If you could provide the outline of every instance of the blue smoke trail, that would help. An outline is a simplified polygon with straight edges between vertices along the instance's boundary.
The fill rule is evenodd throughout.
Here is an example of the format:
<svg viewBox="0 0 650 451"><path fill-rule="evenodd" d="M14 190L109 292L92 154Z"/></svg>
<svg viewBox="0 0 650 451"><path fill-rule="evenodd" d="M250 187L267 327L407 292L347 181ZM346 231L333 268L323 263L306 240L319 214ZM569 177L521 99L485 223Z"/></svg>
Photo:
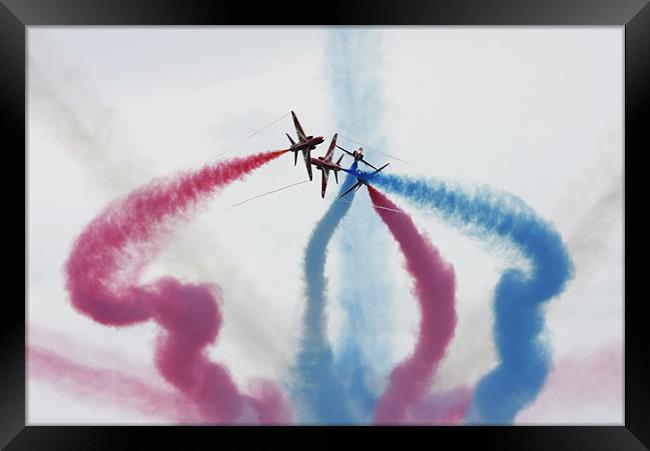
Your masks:
<svg viewBox="0 0 650 451"><path fill-rule="evenodd" d="M340 249L342 258L341 271L341 287L338 300L345 313L346 322L343 327L341 339L337 347L337 373L346 387L347 399L361 421L370 420L377 396L368 387L371 374L376 378L385 376L390 370L391 354L389 313L391 290L388 279L382 270L384 257L382 245L386 238L386 232L381 221L374 212L367 196L357 200L348 217L341 227ZM381 142L381 114L383 110L380 73L382 51L379 32L371 30L338 29L331 32L327 50L327 60L331 70L328 75L335 109L338 113L337 130L373 147ZM371 150L366 152L373 161Z"/></svg>
<svg viewBox="0 0 650 451"><path fill-rule="evenodd" d="M348 212L354 198L354 192L347 196L349 202L338 201L338 196L353 185L357 178L348 173L337 196L337 200L333 201L326 213L314 229L306 249L304 270L305 272L307 304L303 320L304 327L297 362L297 381L292 390L298 398L303 415L311 422L330 424L344 424L353 422L353 415L348 404L344 387L335 371L333 352L326 338L326 320L325 307L327 287L327 280L324 274L328 244L341 221ZM356 169L356 162L350 169Z"/></svg>
<svg viewBox="0 0 650 451"><path fill-rule="evenodd" d="M514 244L532 264L529 275L514 267L505 271L496 286L494 296L495 323L494 328L495 341L500 363L480 380L474 392L471 422L492 423L511 423L519 411L534 400L545 383L550 363L550 351L540 336L544 329L544 308L546 301L562 292L567 282L573 275L572 263L559 235L555 229L536 215L521 199L511 195L494 193L483 187L472 195L439 181L408 178L393 175L377 174L373 179L373 184L406 198L421 207L439 214L446 220L473 236L484 239L494 238L507 240Z"/></svg>

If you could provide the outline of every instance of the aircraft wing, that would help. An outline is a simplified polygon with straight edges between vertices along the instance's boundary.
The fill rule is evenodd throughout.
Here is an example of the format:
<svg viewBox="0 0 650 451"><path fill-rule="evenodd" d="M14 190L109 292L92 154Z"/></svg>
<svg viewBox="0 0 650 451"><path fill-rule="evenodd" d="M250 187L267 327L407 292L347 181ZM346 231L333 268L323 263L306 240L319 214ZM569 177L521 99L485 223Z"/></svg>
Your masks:
<svg viewBox="0 0 650 451"><path fill-rule="evenodd" d="M379 169L373 165L367 162L363 159L360 160L360 161L370 167L376 171L380 170Z"/></svg>
<svg viewBox="0 0 650 451"><path fill-rule="evenodd" d="M307 137L299 122L297 117L293 111L291 112L293 119L294 124L299 140L302 141L306 141Z"/></svg>
<svg viewBox="0 0 650 451"><path fill-rule="evenodd" d="M303 150L303 155L306 166L307 171L310 181L313 180L312 168L311 166L310 155L310 151L308 150Z"/></svg>
<svg viewBox="0 0 650 451"><path fill-rule="evenodd" d="M324 158L328 161L332 161L333 156L336 145L337 134L335 134L331 142L326 154Z"/></svg>
<svg viewBox="0 0 650 451"><path fill-rule="evenodd" d="M367 180L369 180L376 174L380 172L388 166L391 164L389 163L387 163L380 168L371 173L367 176Z"/></svg>
<svg viewBox="0 0 650 451"><path fill-rule="evenodd" d="M376 169L375 173L377 173L381 171L385 168L391 164L389 163L386 164L380 168L378 169Z"/></svg>
<svg viewBox="0 0 650 451"><path fill-rule="evenodd" d="M363 182L359 181L357 183L350 188L340 196L342 198L347 194L353 190L357 190L361 187L362 183Z"/></svg>
<svg viewBox="0 0 650 451"><path fill-rule="evenodd" d="M380 172L388 166L391 164L389 163L387 163L380 168L369 174L367 174L367 176L366 180L369 181L371 180L374 175Z"/></svg>
<svg viewBox="0 0 650 451"><path fill-rule="evenodd" d="M354 157L354 154L345 149L340 146L337 145L335 146L349 155Z"/></svg>
<svg viewBox="0 0 650 451"><path fill-rule="evenodd" d="M321 197L324 198L327 186L329 172L326 168L322 168L322 186Z"/></svg>

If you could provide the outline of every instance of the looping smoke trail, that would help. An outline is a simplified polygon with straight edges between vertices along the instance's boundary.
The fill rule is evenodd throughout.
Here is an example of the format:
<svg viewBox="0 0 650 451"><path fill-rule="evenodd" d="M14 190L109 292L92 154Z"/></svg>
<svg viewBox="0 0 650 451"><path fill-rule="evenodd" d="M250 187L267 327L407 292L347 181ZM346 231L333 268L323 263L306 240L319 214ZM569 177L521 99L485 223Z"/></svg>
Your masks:
<svg viewBox="0 0 650 451"><path fill-rule="evenodd" d="M544 329L544 305L550 299L560 294L573 274L573 266L561 238L551 225L541 219L520 199L510 195L493 193L485 188L472 195L439 181L430 181L393 175L377 174L372 183L396 194L401 195L420 206L441 216L470 235L485 239L495 238L512 242L531 263L532 268L529 273L513 268L509 269L501 276L494 293L495 324L494 332L499 364L479 381L474 393L473 405L468 420L489 423L511 423L519 411L535 399L545 382L549 369L550 353L541 336Z"/></svg>
<svg viewBox="0 0 650 451"><path fill-rule="evenodd" d="M377 403L374 416L377 423L398 423L404 421L408 409L423 398L427 393L435 372L453 336L457 320L455 309L455 277L453 267L442 259L438 251L425 236L419 233L411 218L404 214L399 214L389 210L400 210L397 206L379 191L369 186L368 191L376 211L390 230L401 249L406 261L406 269L414 280L413 293L417 298L421 313L421 321L414 351L407 359L399 364L391 371L388 387Z"/></svg>
<svg viewBox="0 0 650 451"><path fill-rule="evenodd" d="M208 284L184 284L168 276L147 285L138 285L138 280L145 266L161 246L163 238L175 221L185 219L198 202L228 184L239 179L285 152L273 151L236 159L153 183L136 190L123 199L111 204L90 223L77 239L65 266L67 277L67 287L72 304L77 310L104 325L123 326L153 319L164 329L156 344L156 366L164 378L195 403L202 417L208 422L235 422L244 411L246 403L225 367L209 361L204 349L216 340L222 321L217 303L220 295L218 287ZM275 398L268 396L258 402L275 402Z"/></svg>
<svg viewBox="0 0 650 451"><path fill-rule="evenodd" d="M335 371L333 352L326 338L326 313L325 308L327 289L327 279L324 274L327 255L327 247L334 233L350 207L351 203L332 202L324 216L315 226L305 251L304 264L307 304L303 319L303 332L295 370L297 378L294 382L293 391L297 397L304 417L311 421L323 423L348 423L353 420L352 413L347 403L347 399L342 382ZM347 190L355 181L354 176L348 174L341 186L339 195ZM353 163L350 170L356 170L357 164ZM353 192L350 199L354 198Z"/></svg>

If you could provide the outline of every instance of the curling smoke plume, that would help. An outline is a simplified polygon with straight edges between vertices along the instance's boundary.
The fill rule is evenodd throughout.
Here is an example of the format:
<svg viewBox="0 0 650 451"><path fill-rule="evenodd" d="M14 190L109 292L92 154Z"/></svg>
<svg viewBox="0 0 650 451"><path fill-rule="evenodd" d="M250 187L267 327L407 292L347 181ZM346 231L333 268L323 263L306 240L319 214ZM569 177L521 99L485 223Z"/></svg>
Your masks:
<svg viewBox="0 0 650 451"><path fill-rule="evenodd" d="M124 199L111 204L90 223L77 239L66 263L67 287L72 304L77 310L104 325L121 326L154 320L165 330L157 339L155 360L158 369L165 379L195 403L204 421L211 423L231 423L237 421L248 405L247 398L240 393L226 368L209 360L205 348L215 342L222 323L222 318L218 308L219 291L217 287L209 284L184 284L168 276L143 286L137 283L146 265L159 249L174 223L187 218L197 203L232 182L241 179L254 170L281 155L285 151L273 151L235 159L162 181L158 181L134 191ZM255 404L259 422L263 417L286 422L288 418L279 418L267 412L268 403L276 404L284 396L269 384L264 389L265 396Z"/></svg>
<svg viewBox="0 0 650 451"><path fill-rule="evenodd" d="M406 261L406 269L414 280L413 293L418 301L421 314L421 321L414 351L407 359L396 366L390 374L388 387L377 403L374 416L376 422L394 424L404 421L408 409L427 395L432 379L449 343L453 337L455 326L457 321L455 309L455 278L453 267L442 259L438 251L425 236L420 234L411 218L380 192L369 186L368 191L376 211L390 230L400 247Z"/></svg>
<svg viewBox="0 0 650 451"><path fill-rule="evenodd" d="M30 38L29 83L30 127L43 125L58 138L63 149L76 158L90 182L111 198L120 197L140 185L142 180L152 179L152 166L131 139L128 124L115 109L98 97L80 72L73 66L67 65L63 67L56 64L62 56L38 35L33 43ZM159 261L167 272L198 280L209 279L218 280L227 301L223 306L223 312L228 318L227 328L231 343L236 343L241 353L248 356L264 366L282 367L287 358L283 349L281 336L263 321L263 316L250 315L250 307L265 297L239 269L238 258L227 251L209 226L197 222L176 236ZM212 249L208 254L204 249Z"/></svg>
<svg viewBox="0 0 650 451"><path fill-rule="evenodd" d="M544 385L550 366L550 352L543 340L544 322L544 307L547 301L560 294L573 274L573 265L560 236L553 226L542 219L520 199L506 194L497 194L484 188L472 195L437 180L426 180L379 173L373 179L373 184L406 198L421 207L438 214L470 235L483 239L496 239L512 243L532 265L528 273L514 267L506 270L500 279L494 293L495 326L494 335L499 364L480 380L474 392L473 404L468 415L468 422L495 423L511 423L519 411L534 400Z"/></svg>

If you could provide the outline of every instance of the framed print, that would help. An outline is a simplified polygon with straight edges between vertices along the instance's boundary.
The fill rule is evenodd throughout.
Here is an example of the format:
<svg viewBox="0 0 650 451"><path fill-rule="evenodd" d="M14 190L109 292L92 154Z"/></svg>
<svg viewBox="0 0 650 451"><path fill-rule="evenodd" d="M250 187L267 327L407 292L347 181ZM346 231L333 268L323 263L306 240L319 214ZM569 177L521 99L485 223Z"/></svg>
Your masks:
<svg viewBox="0 0 650 451"><path fill-rule="evenodd" d="M11 143L3 181L9 208L3 228L25 239L8 239L7 281L17 280L24 260L24 304L10 296L3 338L3 443L9 449L150 448L156 439L181 447L222 434L261 433L373 425L363 431L405 433L509 449L646 449L648 442L647 342L643 330L641 259L648 249L641 172L648 98L650 11L646 1L510 2L471 1L328 5L321 14L285 16L291 5L251 6L202 2L68 2L64 4L2 0L3 104Z"/></svg>

